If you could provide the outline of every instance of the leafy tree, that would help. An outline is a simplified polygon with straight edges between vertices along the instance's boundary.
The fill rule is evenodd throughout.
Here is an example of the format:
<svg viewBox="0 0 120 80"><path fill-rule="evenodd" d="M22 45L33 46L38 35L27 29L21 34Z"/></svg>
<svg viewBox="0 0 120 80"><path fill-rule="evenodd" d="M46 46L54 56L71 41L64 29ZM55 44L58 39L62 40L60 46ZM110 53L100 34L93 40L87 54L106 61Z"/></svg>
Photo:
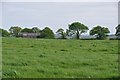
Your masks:
<svg viewBox="0 0 120 80"><path fill-rule="evenodd" d="M9 37L10 35L8 31L0 28L0 36L5 37Z"/></svg>
<svg viewBox="0 0 120 80"><path fill-rule="evenodd" d="M119 36L116 38L120 39L120 23L116 28L116 34L114 35Z"/></svg>
<svg viewBox="0 0 120 80"><path fill-rule="evenodd" d="M37 27L33 27L32 30L34 33L40 33L40 29Z"/></svg>
<svg viewBox="0 0 120 80"><path fill-rule="evenodd" d="M69 26L69 31L70 29L72 33L73 32L74 35L75 33L78 40L79 38L79 36L83 33L87 32L88 28L88 27L83 24L78 22L75 22L71 24L67 26Z"/></svg>
<svg viewBox="0 0 120 80"><path fill-rule="evenodd" d="M21 30L21 32L32 33L33 33L33 30L28 28L25 28Z"/></svg>
<svg viewBox="0 0 120 80"><path fill-rule="evenodd" d="M75 34L76 33L72 30L66 29L66 36L71 36Z"/></svg>
<svg viewBox="0 0 120 80"><path fill-rule="evenodd" d="M11 35L15 37L19 37L19 34L22 29L20 28L22 27L16 26L12 26L9 30Z"/></svg>
<svg viewBox="0 0 120 80"><path fill-rule="evenodd" d="M108 33L110 33L109 29L104 27L98 26L96 27L95 27L90 31L90 35L96 35L96 38L99 39L105 39Z"/></svg>
<svg viewBox="0 0 120 80"><path fill-rule="evenodd" d="M45 27L41 32L40 37L43 38L51 39L54 38L54 34L52 30L48 27Z"/></svg>
<svg viewBox="0 0 120 80"><path fill-rule="evenodd" d="M116 35L119 36L120 36L120 23L116 28Z"/></svg>
<svg viewBox="0 0 120 80"><path fill-rule="evenodd" d="M60 28L61 29L58 29L56 33L61 35L61 38L64 39L66 38L66 32L65 34L64 29Z"/></svg>

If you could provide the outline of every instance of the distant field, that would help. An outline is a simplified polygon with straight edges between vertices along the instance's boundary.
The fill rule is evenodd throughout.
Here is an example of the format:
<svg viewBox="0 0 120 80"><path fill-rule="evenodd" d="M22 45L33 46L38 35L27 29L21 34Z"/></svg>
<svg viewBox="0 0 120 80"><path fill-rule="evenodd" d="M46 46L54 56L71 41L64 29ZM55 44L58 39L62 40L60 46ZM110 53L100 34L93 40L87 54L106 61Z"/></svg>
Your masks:
<svg viewBox="0 0 120 80"><path fill-rule="evenodd" d="M12 77L21 78L106 78L117 77L118 75L118 41L116 40L71 40L43 39L31 39L13 38L3 38L2 44L3 52L2 51L3 72L2 74L4 78L14 78Z"/></svg>

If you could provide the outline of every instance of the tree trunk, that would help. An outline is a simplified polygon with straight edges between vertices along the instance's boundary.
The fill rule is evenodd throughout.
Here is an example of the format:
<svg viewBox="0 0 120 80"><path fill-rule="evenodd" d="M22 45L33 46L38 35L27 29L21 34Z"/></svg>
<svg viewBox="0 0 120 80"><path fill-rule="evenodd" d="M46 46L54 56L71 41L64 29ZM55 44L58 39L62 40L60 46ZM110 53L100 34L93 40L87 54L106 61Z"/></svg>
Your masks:
<svg viewBox="0 0 120 80"><path fill-rule="evenodd" d="M65 33L63 31L62 33L61 36L62 34L62 39L65 39Z"/></svg>
<svg viewBox="0 0 120 80"><path fill-rule="evenodd" d="M79 39L79 31L77 30L76 36L77 34L77 39Z"/></svg>

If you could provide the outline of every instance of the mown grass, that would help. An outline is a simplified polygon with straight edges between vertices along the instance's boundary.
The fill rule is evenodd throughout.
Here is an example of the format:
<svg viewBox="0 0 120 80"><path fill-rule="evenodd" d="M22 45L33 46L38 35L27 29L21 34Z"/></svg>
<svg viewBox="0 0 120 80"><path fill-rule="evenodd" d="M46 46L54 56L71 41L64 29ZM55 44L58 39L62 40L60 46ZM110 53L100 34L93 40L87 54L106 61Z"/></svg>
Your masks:
<svg viewBox="0 0 120 80"><path fill-rule="evenodd" d="M71 40L43 39L33 39L13 38L3 38L2 43L2 56L3 72L2 74L3 78L105 78L118 77L118 41L116 40Z"/></svg>

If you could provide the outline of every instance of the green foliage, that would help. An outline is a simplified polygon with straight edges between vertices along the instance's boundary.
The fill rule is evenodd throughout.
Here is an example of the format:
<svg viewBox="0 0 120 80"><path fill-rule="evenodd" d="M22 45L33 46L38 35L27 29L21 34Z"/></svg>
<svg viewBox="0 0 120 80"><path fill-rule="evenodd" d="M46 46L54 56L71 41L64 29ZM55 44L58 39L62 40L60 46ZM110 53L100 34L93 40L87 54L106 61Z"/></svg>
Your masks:
<svg viewBox="0 0 120 80"><path fill-rule="evenodd" d="M76 36L78 40L80 35L88 30L88 27L83 24L78 22L75 22L69 25L69 30L75 31L73 32L77 35Z"/></svg>
<svg viewBox="0 0 120 80"><path fill-rule="evenodd" d="M54 38L54 34L52 30L48 27L46 27L41 31L40 38L43 38L50 39Z"/></svg>
<svg viewBox="0 0 120 80"><path fill-rule="evenodd" d="M33 27L32 30L34 33L40 33L41 30L37 27Z"/></svg>
<svg viewBox="0 0 120 80"><path fill-rule="evenodd" d="M61 37L59 38L64 39L66 38L66 32L65 34L64 29L60 28L61 29L58 29L56 33L61 35Z"/></svg>
<svg viewBox="0 0 120 80"><path fill-rule="evenodd" d="M10 26L9 32L10 30L10 34L14 37L19 37L19 34L22 29L20 28L22 27L16 26L12 26L11 28Z"/></svg>
<svg viewBox="0 0 120 80"><path fill-rule="evenodd" d="M120 36L120 23L116 28L116 36Z"/></svg>
<svg viewBox="0 0 120 80"><path fill-rule="evenodd" d="M40 34L41 30L37 27L33 27L32 29L28 28L25 28L21 30L21 32L20 36L24 37L23 36L22 33L32 33L33 34L32 37L36 38L39 38L41 36L39 35L38 34ZM37 36L34 36L34 33L38 33L37 34ZM31 36L29 36L27 37L31 37Z"/></svg>
<svg viewBox="0 0 120 80"><path fill-rule="evenodd" d="M106 38L108 33L110 33L109 29L104 27L98 26L96 27L95 27L90 31L90 35L97 35L97 37L95 38L100 39L105 39Z"/></svg>
<svg viewBox="0 0 120 80"><path fill-rule="evenodd" d="M28 28L25 28L21 30L21 32L32 33L33 33L33 30Z"/></svg>
<svg viewBox="0 0 120 80"><path fill-rule="evenodd" d="M10 38L3 38L2 43L3 47L2 45L2 77L5 78L106 78L117 77L119 76L118 63L119 62L118 57L118 41L116 40L68 40L44 39L38 39Z"/></svg>
<svg viewBox="0 0 120 80"><path fill-rule="evenodd" d="M9 37L10 35L7 30L1 29L0 27L0 36L5 37Z"/></svg>

